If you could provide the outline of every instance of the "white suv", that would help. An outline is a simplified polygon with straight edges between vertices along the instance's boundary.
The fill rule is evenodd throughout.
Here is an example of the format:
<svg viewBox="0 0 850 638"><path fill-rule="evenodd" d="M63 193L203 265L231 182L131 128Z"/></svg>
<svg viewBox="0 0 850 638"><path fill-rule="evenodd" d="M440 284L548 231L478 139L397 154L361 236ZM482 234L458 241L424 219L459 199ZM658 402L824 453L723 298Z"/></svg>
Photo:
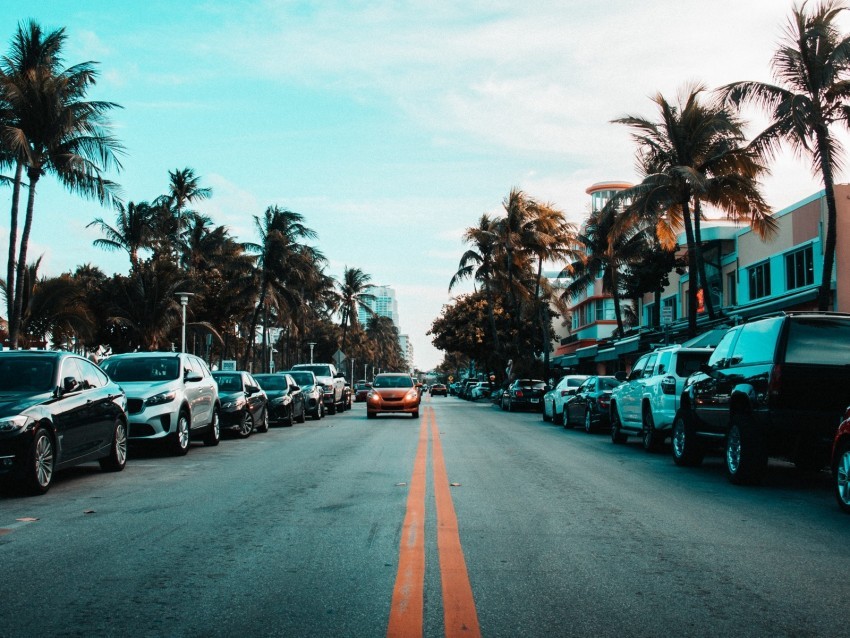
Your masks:
<svg viewBox="0 0 850 638"><path fill-rule="evenodd" d="M102 362L101 367L126 393L130 441L150 441L165 442L176 455L185 455L189 448L190 438L202 435L205 445L216 446L220 439L220 408L217 386L205 362L194 355L168 352L139 352L114 355Z"/></svg>
<svg viewBox="0 0 850 638"><path fill-rule="evenodd" d="M291 367L293 371L304 370L313 372L317 381L323 390L323 401L327 414L333 415L339 410L340 412L345 410L347 406L347 402L345 398L345 380L343 374L338 372L336 368L333 364L325 363L316 363L312 364L298 364Z"/></svg>
<svg viewBox="0 0 850 638"><path fill-rule="evenodd" d="M624 443L629 435L641 435L644 449L648 451L656 450L671 433L673 420L677 411L684 382L691 374L699 370L701 364L707 362L712 352L713 348L686 348L678 345L660 348L638 359L629 375L622 372L617 373L617 378L623 382L613 390L610 404L611 436L614 443Z"/></svg>

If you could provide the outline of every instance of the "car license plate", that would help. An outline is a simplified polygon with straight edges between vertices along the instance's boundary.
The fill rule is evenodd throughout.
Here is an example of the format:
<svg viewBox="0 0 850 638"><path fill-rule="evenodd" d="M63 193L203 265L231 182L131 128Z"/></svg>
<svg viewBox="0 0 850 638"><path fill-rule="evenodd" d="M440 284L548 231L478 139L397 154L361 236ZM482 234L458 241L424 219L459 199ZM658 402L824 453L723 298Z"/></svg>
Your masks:
<svg viewBox="0 0 850 638"><path fill-rule="evenodd" d="M539 403L539 399L533 398L529 400L531 401L529 402L534 403Z"/></svg>

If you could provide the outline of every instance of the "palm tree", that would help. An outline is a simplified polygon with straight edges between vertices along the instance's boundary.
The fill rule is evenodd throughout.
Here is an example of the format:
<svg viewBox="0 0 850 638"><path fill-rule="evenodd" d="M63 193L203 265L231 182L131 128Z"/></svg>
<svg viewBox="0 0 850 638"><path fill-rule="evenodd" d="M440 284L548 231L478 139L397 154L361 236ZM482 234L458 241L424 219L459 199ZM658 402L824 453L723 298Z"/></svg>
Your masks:
<svg viewBox="0 0 850 638"><path fill-rule="evenodd" d="M824 185L827 208L827 222L822 277L818 295L819 310L829 310L831 301L831 286L837 237L834 183L835 175L841 164L842 147L832 132L833 124L840 123L846 126L850 120L850 75L850 36L842 36L835 23L838 15L847 8L839 0L822 0L810 14L805 1L793 10L779 49L774 54L771 65L778 85L751 81L735 82L719 89L722 102L736 106L753 102L768 112L771 122L750 144L765 157L773 157L783 143L789 143L797 155L805 154L811 158L815 174L819 173Z"/></svg>
<svg viewBox="0 0 850 638"><path fill-rule="evenodd" d="M153 213L150 205L145 202L135 203L130 201L126 207L121 202L117 206L117 213L115 227L108 224L101 218L97 218L88 224L86 228L94 226L99 228L105 237L94 240L93 245L108 250L123 250L128 253L133 271L139 266L139 250L150 247L152 228Z"/></svg>
<svg viewBox="0 0 850 638"><path fill-rule="evenodd" d="M27 207L17 263L13 311L10 317L10 345L16 347L22 311L22 277L26 262L38 180L46 173L52 173L72 192L104 202L112 202L116 185L102 177L103 171L109 168L121 169L118 157L122 147L110 133L106 113L119 105L108 102L84 100L87 89L96 82L95 62L86 62L60 70L51 65L39 66L31 70L23 77L8 73L8 69L0 69L0 86L14 118L13 124L3 130L4 143L10 147L13 154L24 162L29 184Z"/></svg>
<svg viewBox="0 0 850 638"><path fill-rule="evenodd" d="M348 328L358 325L358 309L363 308L369 316L374 314L369 302L374 302L376 296L366 291L370 289L371 276L357 268L349 268L345 266L342 281L339 285L340 306L341 314L341 324L343 331L341 349L345 353Z"/></svg>
<svg viewBox="0 0 850 638"><path fill-rule="evenodd" d="M180 218L186 205L196 201L208 199L212 196L212 189L207 187L200 187L200 177L196 176L193 169L188 167L181 170L169 171L169 191L166 198L170 206L175 212L176 216Z"/></svg>
<svg viewBox="0 0 850 638"><path fill-rule="evenodd" d="M301 242L306 239L315 239L317 233L303 224L303 215L274 206L269 206L262 217L254 216L255 226L260 238L259 243L247 243L243 246L250 252L257 253L257 301L250 323L244 366L248 370L253 357L254 338L260 314L269 303L280 309L284 308L295 311L303 300L299 292L301 286L307 283L316 264L322 260L321 253Z"/></svg>
<svg viewBox="0 0 850 638"><path fill-rule="evenodd" d="M10 221L9 250L7 268L7 315L11 321L14 309L15 271L17 244L17 231L20 195L25 158L22 154L12 152L12 142L6 137L12 135L16 120L14 110L5 95L5 86L8 81L23 85L31 75L37 75L45 70L55 72L61 62L61 48L65 41L64 28L44 34L39 26L35 21L30 21L25 24L19 24L12 41L11 51L0 63L0 166L14 166L13 188Z"/></svg>
<svg viewBox="0 0 850 638"><path fill-rule="evenodd" d="M638 145L639 163L647 173L640 185L618 194L617 200L633 199L630 212L647 221L654 220L659 238L670 242L675 235L673 230L679 223L684 226L688 252L688 269L691 276L688 294L688 329L691 336L696 334L697 293L700 283L706 288L704 268L700 269L700 234L701 202L705 201L720 207L731 217L739 220L748 216L754 223L754 229L765 232L770 228L769 209L760 195L756 181L762 167L755 159L752 151L742 147L744 138L742 124L721 106L706 106L699 100L706 87L701 85L685 86L677 104L671 104L659 93L653 99L659 110L659 121L655 122L636 116L627 116L614 121L634 128L633 138ZM733 193L732 186L740 189Z"/></svg>

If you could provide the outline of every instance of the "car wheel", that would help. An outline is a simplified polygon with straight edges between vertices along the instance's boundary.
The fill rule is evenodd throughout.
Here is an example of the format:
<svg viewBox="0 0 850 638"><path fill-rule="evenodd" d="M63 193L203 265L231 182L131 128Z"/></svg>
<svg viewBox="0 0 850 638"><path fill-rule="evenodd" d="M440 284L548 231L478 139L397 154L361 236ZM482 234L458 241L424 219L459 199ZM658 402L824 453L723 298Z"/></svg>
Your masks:
<svg viewBox="0 0 850 638"><path fill-rule="evenodd" d="M212 420L204 439L205 446L213 447L218 445L221 439L220 415L218 409L214 407Z"/></svg>
<svg viewBox="0 0 850 638"><path fill-rule="evenodd" d="M544 422L552 421L554 417L550 417L547 413L546 404L544 403L542 414L542 418Z"/></svg>
<svg viewBox="0 0 850 638"><path fill-rule="evenodd" d="M767 456L760 436L751 420L743 414L733 414L729 431L727 435L725 459L726 463L727 476L730 482L737 485L756 484L760 481L767 465Z"/></svg>
<svg viewBox="0 0 850 638"><path fill-rule="evenodd" d="M23 472L22 480L24 489L31 494L44 494L49 490L54 473L55 465L55 449L52 436L44 429L38 429L32 443Z"/></svg>
<svg viewBox="0 0 850 638"><path fill-rule="evenodd" d="M418 419L419 417L419 411L417 410L412 413L412 416L414 419Z"/></svg>
<svg viewBox="0 0 850 638"><path fill-rule="evenodd" d="M695 466L700 465L704 457L704 449L701 443L696 437L690 415L683 410L679 410L674 419L672 431L672 449L674 462L680 466Z"/></svg>
<svg viewBox="0 0 850 638"><path fill-rule="evenodd" d="M573 427L570 421L569 412L565 404L562 414L562 424L565 429L570 429Z"/></svg>
<svg viewBox="0 0 850 638"><path fill-rule="evenodd" d="M850 514L850 442L845 441L841 443L836 455L836 461L833 471L833 476L835 488L835 494L838 505L845 513Z"/></svg>
<svg viewBox="0 0 850 638"><path fill-rule="evenodd" d="M245 410L242 416L237 433L237 437L244 439L248 438L251 434L254 426L252 418L249 412Z"/></svg>
<svg viewBox="0 0 850 638"><path fill-rule="evenodd" d="M257 428L258 433L267 433L269 430L269 420L268 411L267 407L263 407L263 416L260 424Z"/></svg>
<svg viewBox="0 0 850 638"><path fill-rule="evenodd" d="M513 412L514 410L513 404L511 399L509 397L507 405L507 411L509 412Z"/></svg>
<svg viewBox="0 0 850 638"><path fill-rule="evenodd" d="M367 411L367 417L368 419L372 419L376 418L376 413L372 411Z"/></svg>
<svg viewBox="0 0 850 638"><path fill-rule="evenodd" d="M305 415L306 411L305 404L304 406L303 401L301 405L301 410L298 417L297 422L301 424L301 423L305 423L306 417Z"/></svg>
<svg viewBox="0 0 850 638"><path fill-rule="evenodd" d="M188 413L182 409L178 416L175 432L171 440L171 451L176 456L182 456L188 453L190 442L190 430Z"/></svg>
<svg viewBox="0 0 850 638"><path fill-rule="evenodd" d="M128 448L127 431L127 427L121 418L117 418L113 428L113 439L109 455L98 460L102 470L107 471L115 472L123 470L126 465Z"/></svg>
<svg viewBox="0 0 850 638"><path fill-rule="evenodd" d="M610 428L611 439L614 444L621 444L626 443L628 436L621 431L621 424L618 412L615 406L611 410L611 430Z"/></svg>
<svg viewBox="0 0 850 638"><path fill-rule="evenodd" d="M661 438L655 429L653 416L650 409L644 408L642 416L642 444L645 451L650 452L655 452L659 450L661 446Z"/></svg>
<svg viewBox="0 0 850 638"><path fill-rule="evenodd" d="M337 411L337 408L336 403L331 402L333 403L330 403L327 410L327 414L331 415L335 415Z"/></svg>
<svg viewBox="0 0 850 638"><path fill-rule="evenodd" d="M591 411L589 409L585 411L584 428L586 433L592 433L593 427L591 415Z"/></svg>

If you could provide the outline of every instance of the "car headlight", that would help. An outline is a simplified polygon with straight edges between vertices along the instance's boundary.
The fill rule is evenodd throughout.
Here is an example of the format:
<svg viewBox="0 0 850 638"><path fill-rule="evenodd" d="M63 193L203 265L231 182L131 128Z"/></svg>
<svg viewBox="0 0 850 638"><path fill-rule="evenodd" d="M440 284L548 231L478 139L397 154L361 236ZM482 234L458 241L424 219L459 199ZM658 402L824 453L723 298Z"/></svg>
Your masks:
<svg viewBox="0 0 850 638"><path fill-rule="evenodd" d="M241 408L245 404L244 400L236 400L223 403L221 407L224 410L232 410Z"/></svg>
<svg viewBox="0 0 850 638"><path fill-rule="evenodd" d="M0 419L0 432L10 432L25 429L28 424L33 421L29 417L22 415L18 415L8 418Z"/></svg>
<svg viewBox="0 0 850 638"><path fill-rule="evenodd" d="M378 401L380 397L378 393L374 392L370 392L367 397L367 400L376 402Z"/></svg>
<svg viewBox="0 0 850 638"><path fill-rule="evenodd" d="M408 400L414 400L418 398L419 397L419 393L418 389L414 389L408 392L405 398Z"/></svg>
<svg viewBox="0 0 850 638"><path fill-rule="evenodd" d="M177 394L176 390L170 390L172 391L165 392L152 396L145 400L145 405L149 406L153 406L168 403L175 400Z"/></svg>

